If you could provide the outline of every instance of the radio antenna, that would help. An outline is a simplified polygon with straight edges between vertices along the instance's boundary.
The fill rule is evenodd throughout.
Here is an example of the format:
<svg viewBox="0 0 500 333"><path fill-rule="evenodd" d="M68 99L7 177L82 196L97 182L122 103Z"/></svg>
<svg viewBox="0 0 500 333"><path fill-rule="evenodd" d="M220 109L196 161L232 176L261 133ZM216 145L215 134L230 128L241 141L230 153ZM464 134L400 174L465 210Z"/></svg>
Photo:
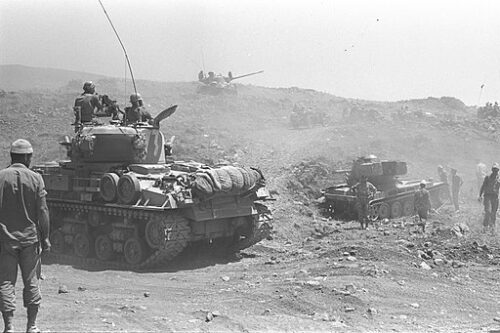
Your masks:
<svg viewBox="0 0 500 333"><path fill-rule="evenodd" d="M135 93L137 94L137 90L135 81L131 65L128 57L127 52L110 18L101 0L98 0L100 5L102 8L106 17L110 24L122 48L126 59L129 70L131 74L131 77Z"/></svg>

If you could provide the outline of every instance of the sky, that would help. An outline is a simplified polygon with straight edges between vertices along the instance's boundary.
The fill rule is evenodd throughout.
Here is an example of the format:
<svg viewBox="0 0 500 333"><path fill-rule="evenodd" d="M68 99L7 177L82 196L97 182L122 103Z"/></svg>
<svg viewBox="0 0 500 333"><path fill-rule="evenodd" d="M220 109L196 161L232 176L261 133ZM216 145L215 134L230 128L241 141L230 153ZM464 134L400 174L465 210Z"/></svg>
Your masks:
<svg viewBox="0 0 500 333"><path fill-rule="evenodd" d="M500 99L500 1L492 0L473 1L449 0L344 0L306 0L101 0L127 50L135 78L163 81L195 81L201 69L225 74L230 70L236 75L263 70L263 74L243 78L239 82L272 87L297 87L315 89L343 97L385 101L447 96L459 98L470 106ZM64 69L130 78L123 51L97 0L1 0L0 5L0 63Z"/></svg>

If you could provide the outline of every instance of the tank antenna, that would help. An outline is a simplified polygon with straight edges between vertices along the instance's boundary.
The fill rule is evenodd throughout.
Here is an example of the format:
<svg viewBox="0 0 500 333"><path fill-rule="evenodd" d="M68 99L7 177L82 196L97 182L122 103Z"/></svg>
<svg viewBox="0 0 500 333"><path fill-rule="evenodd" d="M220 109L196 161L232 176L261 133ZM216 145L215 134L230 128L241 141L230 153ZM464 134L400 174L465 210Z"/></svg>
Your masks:
<svg viewBox="0 0 500 333"><path fill-rule="evenodd" d="M122 48L126 59L129 70L131 74L131 77L135 93L137 94L137 90L135 81L131 65L128 57L127 52L110 18L101 0L98 0L100 5L105 13L106 17L110 24Z"/></svg>

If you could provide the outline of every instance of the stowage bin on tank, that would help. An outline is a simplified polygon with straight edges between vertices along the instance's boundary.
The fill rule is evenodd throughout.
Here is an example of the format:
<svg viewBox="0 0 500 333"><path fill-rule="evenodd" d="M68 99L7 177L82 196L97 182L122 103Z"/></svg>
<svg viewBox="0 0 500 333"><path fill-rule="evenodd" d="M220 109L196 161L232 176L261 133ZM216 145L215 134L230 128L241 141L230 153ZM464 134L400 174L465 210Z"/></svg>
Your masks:
<svg viewBox="0 0 500 333"><path fill-rule="evenodd" d="M375 197L370 200L369 205L370 219L375 220L389 218L397 218L403 216L409 216L414 214L414 194L419 188L420 180L401 180L397 177L407 174L407 162L382 160L373 155L355 159L351 170L341 170L337 172L347 174L346 182L325 189L324 194L320 201L320 205L331 215L341 218L357 218L357 199L352 187L359 181L362 176L366 176L368 181L378 189ZM431 202L434 209L442 205L443 199L447 197L448 185L442 182L427 180L426 187L430 194Z"/></svg>
<svg viewBox="0 0 500 333"><path fill-rule="evenodd" d="M159 114L151 124L141 123L126 125L116 122L106 125L89 125L81 127L72 139L62 142L68 149L68 160L39 164L33 168L43 176L48 194L47 200L51 214L51 232L52 252L56 256L92 259L113 267L137 269L161 266L176 256L191 242L202 240L222 240L235 250L250 246L268 236L271 229L272 216L267 207L260 202L270 198L261 172L253 168L226 166L216 168L193 162L167 162L166 158L169 148L158 124L165 116L165 112L173 113L174 107Z"/></svg>

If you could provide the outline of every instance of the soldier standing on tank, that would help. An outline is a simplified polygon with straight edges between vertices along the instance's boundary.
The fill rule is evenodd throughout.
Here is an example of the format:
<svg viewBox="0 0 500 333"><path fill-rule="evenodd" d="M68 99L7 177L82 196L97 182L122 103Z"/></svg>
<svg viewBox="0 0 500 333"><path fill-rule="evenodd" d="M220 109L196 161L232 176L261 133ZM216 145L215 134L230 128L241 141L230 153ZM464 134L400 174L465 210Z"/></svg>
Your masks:
<svg viewBox="0 0 500 333"><path fill-rule="evenodd" d="M95 86L92 81L88 81L84 83L83 88L84 92L80 96L75 99L74 109L75 113L75 123L82 123L91 122L95 116L96 110L102 110L103 107L100 102L98 94L95 93Z"/></svg>
<svg viewBox="0 0 500 333"><path fill-rule="evenodd" d="M133 105L125 108L126 123L146 122L151 123L153 118L149 112L145 108L143 105L143 101L142 97L139 93L135 93L130 96L130 103Z"/></svg>
<svg viewBox="0 0 500 333"><path fill-rule="evenodd" d="M36 326L36 320L41 298L39 287L39 280L41 272L41 251L50 251L49 232L49 214L46 202L46 193L43 179L41 175L28 169L30 164L33 151L31 144L27 140L20 139L13 142L10 149L11 165L0 171L0 307L5 325L4 332L14 332L13 319L15 307L15 288L18 272L18 266L20 267L24 286L23 295L24 305L27 309L27 332L41 332Z"/></svg>
<svg viewBox="0 0 500 333"><path fill-rule="evenodd" d="M361 229L367 228L369 220L368 218L369 212L368 213L369 207L369 200L374 196L377 191L376 187L368 181L366 176L362 176L359 182L351 187L355 192L357 200L358 219L361 225Z"/></svg>
<svg viewBox="0 0 500 333"><path fill-rule="evenodd" d="M431 208L431 204L429 191L425 188L427 183L423 179L420 183L420 189L415 192L414 199L414 208L419 218L419 224L422 228L422 232L425 233L425 225L428 218L428 213Z"/></svg>
<svg viewBox="0 0 500 333"><path fill-rule="evenodd" d="M499 203L500 176L498 175L499 169L498 163L494 163L492 167L492 171L490 175L485 177L479 193L479 202L484 197L483 201L484 207L484 215L483 226L486 232L489 228L492 233L496 232L495 231L496 214Z"/></svg>
<svg viewBox="0 0 500 333"><path fill-rule="evenodd" d="M451 186L452 198L454 206L456 211L459 211L459 195L460 189L463 184L463 180L462 179L457 173L457 169L453 168L451 170Z"/></svg>

